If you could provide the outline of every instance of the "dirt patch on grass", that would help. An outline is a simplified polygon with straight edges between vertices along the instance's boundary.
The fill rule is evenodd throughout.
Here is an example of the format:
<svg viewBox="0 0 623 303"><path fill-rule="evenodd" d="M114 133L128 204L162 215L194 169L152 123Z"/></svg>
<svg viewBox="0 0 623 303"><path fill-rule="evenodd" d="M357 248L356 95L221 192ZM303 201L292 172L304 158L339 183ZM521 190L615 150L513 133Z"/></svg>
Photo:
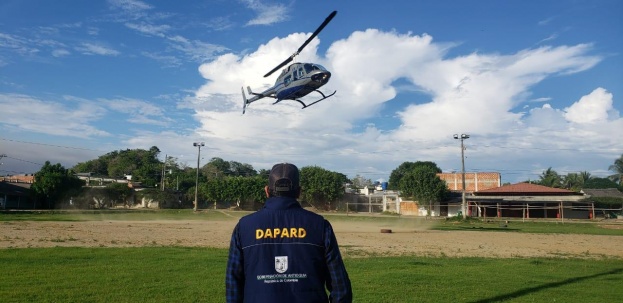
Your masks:
<svg viewBox="0 0 623 303"><path fill-rule="evenodd" d="M532 234L512 232L464 231L433 231L422 225L411 225L391 226L381 224L343 221L332 222L344 257L407 255L463 257L544 257L623 258L623 237L619 236L548 234ZM0 248L54 247L59 246L90 247L180 246L228 248L231 234L237 219L216 221L189 220L139 221L98 221L64 222L11 221L0 223ZM391 233L381 233L381 229L391 229Z"/></svg>

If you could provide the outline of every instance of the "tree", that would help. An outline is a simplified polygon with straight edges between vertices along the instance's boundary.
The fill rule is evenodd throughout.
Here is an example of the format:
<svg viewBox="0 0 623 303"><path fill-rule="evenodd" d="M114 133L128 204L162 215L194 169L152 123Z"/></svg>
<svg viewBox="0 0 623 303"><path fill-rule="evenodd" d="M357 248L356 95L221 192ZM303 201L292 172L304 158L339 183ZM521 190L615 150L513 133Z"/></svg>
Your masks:
<svg viewBox="0 0 623 303"><path fill-rule="evenodd" d="M229 176L245 176L249 177L257 175L257 171L253 167L252 165L246 163L242 163L235 161L226 161L221 158L213 157L207 164L202 167L202 172L206 174L208 180L209 179L222 177Z"/></svg>
<svg viewBox="0 0 623 303"><path fill-rule="evenodd" d="M415 167L401 178L399 188L402 196L408 197L421 203L426 203L428 206L428 214L431 215L432 203L442 201L447 198L449 191L446 184L437 174L437 170L433 167L429 165L422 165Z"/></svg>
<svg viewBox="0 0 623 303"><path fill-rule="evenodd" d="M160 152L157 146L152 146L149 150L139 149L129 149L111 152L101 156L97 159L78 164L71 169L79 173L85 173L90 172L100 176L107 176L111 178L122 178L126 175L132 175L134 181L141 182L144 186L151 187L157 186L160 182L162 177L162 162L157 159Z"/></svg>
<svg viewBox="0 0 623 303"><path fill-rule="evenodd" d="M575 191L579 191L583 188L584 181L581 174L575 173L570 173L568 174L562 178L562 183L564 188L567 189Z"/></svg>
<svg viewBox="0 0 623 303"><path fill-rule="evenodd" d="M562 186L562 179L560 175L554 170L550 167L548 169L543 172L540 176L539 184L545 186L556 188L561 188Z"/></svg>
<svg viewBox="0 0 623 303"><path fill-rule="evenodd" d="M317 166L308 166L300 169L300 173L302 192L301 196L302 200L307 202L314 206L322 205L326 209L332 209L331 203L344 196L344 184L350 180L343 174L327 170Z"/></svg>
<svg viewBox="0 0 623 303"><path fill-rule="evenodd" d="M224 176L228 176L231 175L230 164L229 162L224 160L221 158L217 157L213 157L208 163L207 165L211 165L215 168L214 171Z"/></svg>
<svg viewBox="0 0 623 303"><path fill-rule="evenodd" d="M443 172L437 165L436 163L429 161L418 161L416 162L404 162L398 167L391 172L390 177L388 183L388 189L395 190L399 188L400 181L404 175L412 171L416 167L420 166L429 167L439 173Z"/></svg>
<svg viewBox="0 0 623 303"><path fill-rule="evenodd" d="M370 179L366 179L358 174L351 180L350 181L351 183L353 188L358 189L360 189L370 185L372 185L372 181Z"/></svg>
<svg viewBox="0 0 623 303"><path fill-rule="evenodd" d="M200 184L200 188L201 197L204 197L206 201L214 203L223 203L229 206L233 204L239 207L248 202L262 202L266 197L264 190L268 180L262 176L245 177L239 176L233 176L207 180L204 184Z"/></svg>
<svg viewBox="0 0 623 303"><path fill-rule="evenodd" d="M623 153L619 158L614 161L614 164L609 166L608 170L614 172L615 174L610 176L609 178L613 181L619 184L619 186L623 186Z"/></svg>
<svg viewBox="0 0 623 303"><path fill-rule="evenodd" d="M617 188L620 190L623 188L609 178L599 178L595 177L597 178L592 178L586 182L584 184L584 188L591 189L602 189L613 188Z"/></svg>
<svg viewBox="0 0 623 303"><path fill-rule="evenodd" d="M257 175L257 172L250 164L242 163L234 161L230 161L229 163L231 175L236 176L242 176L251 177Z"/></svg>
<svg viewBox="0 0 623 303"><path fill-rule="evenodd" d="M63 199L69 200L72 195L77 195L84 184L84 182L75 176L70 171L66 169L59 163L52 165L47 160L41 169L41 170L35 173L35 180L31 188L37 198L43 201L48 208L55 208L56 204Z"/></svg>
<svg viewBox="0 0 623 303"><path fill-rule="evenodd" d="M114 204L118 202L124 204L122 205L127 206L127 199L132 195L133 189L129 187L127 183L111 183L106 186L107 194L109 198Z"/></svg>
<svg viewBox="0 0 623 303"><path fill-rule="evenodd" d="M76 172L91 173L96 176L108 176L108 161L101 157L100 158L79 163L74 166L74 167L70 169Z"/></svg>
<svg viewBox="0 0 623 303"><path fill-rule="evenodd" d="M591 174L587 171L584 171L580 172L580 174L581 177L583 182L585 182L591 179L592 178Z"/></svg>

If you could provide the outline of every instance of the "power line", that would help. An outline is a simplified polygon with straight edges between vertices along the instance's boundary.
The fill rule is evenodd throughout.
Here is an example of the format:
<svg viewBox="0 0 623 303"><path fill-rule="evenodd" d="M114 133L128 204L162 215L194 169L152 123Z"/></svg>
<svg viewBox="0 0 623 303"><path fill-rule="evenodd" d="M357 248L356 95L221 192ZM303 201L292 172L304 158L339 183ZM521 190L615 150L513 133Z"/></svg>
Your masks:
<svg viewBox="0 0 623 303"><path fill-rule="evenodd" d="M43 164L35 162L30 161L17 158L11 157L5 155L5 157L11 159L20 161L29 163L39 165L43 165Z"/></svg>
<svg viewBox="0 0 623 303"><path fill-rule="evenodd" d="M3 138L0 138L0 140L12 142L35 145L46 146L54 147L67 149L82 150L95 151L100 152L104 152L106 151L100 150L87 148L75 147L58 145L42 143L25 141L16 140Z"/></svg>

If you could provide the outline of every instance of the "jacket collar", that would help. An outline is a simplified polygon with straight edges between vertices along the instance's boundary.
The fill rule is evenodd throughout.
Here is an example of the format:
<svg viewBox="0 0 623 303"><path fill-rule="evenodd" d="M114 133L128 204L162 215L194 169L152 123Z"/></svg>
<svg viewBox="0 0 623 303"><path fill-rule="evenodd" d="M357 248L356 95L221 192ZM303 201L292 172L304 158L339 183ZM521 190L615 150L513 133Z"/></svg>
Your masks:
<svg viewBox="0 0 623 303"><path fill-rule="evenodd" d="M266 209L275 210L282 210L296 208L301 208L301 206L295 198L285 197L272 197L268 199L265 202L264 208Z"/></svg>

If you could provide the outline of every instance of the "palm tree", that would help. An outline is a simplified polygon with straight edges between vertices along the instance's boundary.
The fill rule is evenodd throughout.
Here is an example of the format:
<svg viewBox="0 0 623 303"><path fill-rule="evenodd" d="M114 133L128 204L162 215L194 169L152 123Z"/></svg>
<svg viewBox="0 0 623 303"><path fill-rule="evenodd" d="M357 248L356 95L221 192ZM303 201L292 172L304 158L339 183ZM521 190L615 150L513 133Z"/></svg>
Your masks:
<svg viewBox="0 0 623 303"><path fill-rule="evenodd" d="M580 174L581 177L583 182L585 182L593 178L593 176L591 176L591 173L587 171L584 171L580 172Z"/></svg>
<svg viewBox="0 0 623 303"><path fill-rule="evenodd" d="M560 188L562 185L562 181L560 175L554 170L550 167L548 169L541 174L539 184L545 186L556 188Z"/></svg>
<svg viewBox="0 0 623 303"><path fill-rule="evenodd" d="M613 171L615 174L608 177L613 181L616 182L620 185L623 185L623 153L619 158L614 161L614 164L609 166L608 170Z"/></svg>
<svg viewBox="0 0 623 303"><path fill-rule="evenodd" d="M579 191L582 187L584 183L584 181L581 174L575 173L570 173L563 177L563 188L575 191Z"/></svg>

